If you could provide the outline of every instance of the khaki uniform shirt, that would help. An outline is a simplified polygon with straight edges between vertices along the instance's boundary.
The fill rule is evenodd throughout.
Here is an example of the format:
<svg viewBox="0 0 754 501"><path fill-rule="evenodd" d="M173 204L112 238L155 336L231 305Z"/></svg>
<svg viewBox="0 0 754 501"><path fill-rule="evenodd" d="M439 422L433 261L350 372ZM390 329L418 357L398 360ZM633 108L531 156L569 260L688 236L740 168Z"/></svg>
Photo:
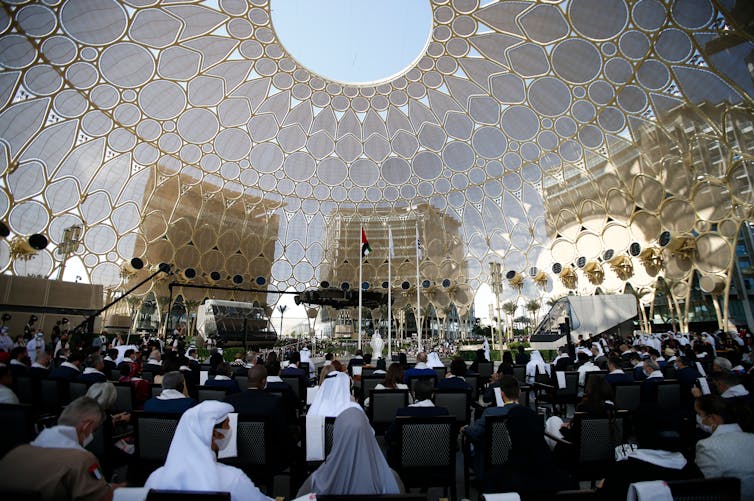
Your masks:
<svg viewBox="0 0 754 501"><path fill-rule="evenodd" d="M0 491L14 490L39 492L43 500L69 499L74 500L99 500L109 493L111 489L103 477L97 458L88 451L76 449L52 448L44 448L27 445L21 445L9 452L0 462Z"/></svg>

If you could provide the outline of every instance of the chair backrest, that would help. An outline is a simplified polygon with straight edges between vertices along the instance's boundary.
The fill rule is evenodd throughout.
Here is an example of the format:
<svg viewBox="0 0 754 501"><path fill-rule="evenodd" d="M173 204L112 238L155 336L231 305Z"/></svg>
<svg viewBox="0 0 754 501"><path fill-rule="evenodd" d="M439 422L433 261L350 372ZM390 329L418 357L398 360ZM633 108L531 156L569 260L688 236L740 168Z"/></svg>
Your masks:
<svg viewBox="0 0 754 501"><path fill-rule="evenodd" d="M231 496L230 492L193 491L158 490L152 489L147 493L146 501L180 501L184 500L209 501L231 501Z"/></svg>
<svg viewBox="0 0 754 501"><path fill-rule="evenodd" d="M671 481L667 482L672 494L674 501L738 501L741 497L741 482L740 478L726 477L719 478L699 479L680 481Z"/></svg>
<svg viewBox="0 0 754 501"><path fill-rule="evenodd" d="M520 385L526 384L526 365L513 365L513 375L518 381Z"/></svg>
<svg viewBox="0 0 754 501"><path fill-rule="evenodd" d="M163 389L161 385L153 384L150 387L151 397L155 397L161 394L162 390Z"/></svg>
<svg viewBox="0 0 754 501"><path fill-rule="evenodd" d="M156 414L144 413L140 411L135 411L132 416L135 416L134 427L136 442L135 459L159 463L164 463L167 457L168 452L180 418L178 415Z"/></svg>
<svg viewBox="0 0 754 501"><path fill-rule="evenodd" d="M472 401L477 401L478 397L478 384L479 380L478 376L474 375L467 375L463 377L467 383L471 386L472 390Z"/></svg>
<svg viewBox="0 0 754 501"><path fill-rule="evenodd" d="M664 409L677 409L681 406L680 383L676 380L667 380L657 384L657 404Z"/></svg>
<svg viewBox="0 0 754 501"><path fill-rule="evenodd" d="M110 378L108 378L112 381L118 381L120 377L120 373L119 369L112 369L108 372L110 372Z"/></svg>
<svg viewBox="0 0 754 501"><path fill-rule="evenodd" d="M302 400L302 396L301 379L297 376L287 376L283 375L279 377L281 377L282 381L288 384L292 388L294 393L298 400Z"/></svg>
<svg viewBox="0 0 754 501"><path fill-rule="evenodd" d="M600 376L604 377L607 373L607 371L590 371L585 373L585 381L584 388L587 388L589 383L590 378L596 376Z"/></svg>
<svg viewBox="0 0 754 501"><path fill-rule="evenodd" d="M362 399L368 397L373 389L379 384L384 381L384 375L374 375L366 376L362 375L361 380L361 391Z"/></svg>
<svg viewBox="0 0 754 501"><path fill-rule="evenodd" d="M235 376L235 379L241 391L247 390L248 386L248 376Z"/></svg>
<svg viewBox="0 0 754 501"><path fill-rule="evenodd" d="M494 362L478 362L478 373L480 378L484 381L486 381L492 376L494 368Z"/></svg>
<svg viewBox="0 0 754 501"><path fill-rule="evenodd" d="M237 434L236 440L238 451L238 460L242 465L247 466L266 465L268 458L268 448L273 447L269 424L269 420L256 416L246 416L240 415L238 419Z"/></svg>
<svg viewBox="0 0 754 501"><path fill-rule="evenodd" d="M620 383L614 385L615 399L615 403L616 409L629 411L633 412L637 410L641 401L641 382L631 383Z"/></svg>
<svg viewBox="0 0 754 501"><path fill-rule="evenodd" d="M435 406L447 408L450 414L455 416L457 423L462 424L469 424L471 416L471 390L443 390L436 391L434 400Z"/></svg>
<svg viewBox="0 0 754 501"><path fill-rule="evenodd" d="M414 394L414 387L417 381L422 380L431 380L433 387L437 387L437 378L436 374L428 375L408 376L408 386L410 391L413 396Z"/></svg>
<svg viewBox="0 0 754 501"><path fill-rule="evenodd" d="M133 403L134 401L134 389L131 383L127 382L121 383L114 383L117 394L114 409L121 412L132 411L134 407Z"/></svg>
<svg viewBox="0 0 754 501"><path fill-rule="evenodd" d="M142 371L141 377L150 383L154 383L155 374L151 371Z"/></svg>
<svg viewBox="0 0 754 501"><path fill-rule="evenodd" d="M372 376L374 372L377 369L373 368L366 368L362 367L361 377L363 378L368 376Z"/></svg>
<svg viewBox="0 0 754 501"><path fill-rule="evenodd" d="M612 420L606 417L589 417L585 414L577 412L574 416L574 425L578 438L577 442L579 453L579 463L609 463L614 461L615 457L614 448L624 441L624 423L625 411L618 411Z"/></svg>
<svg viewBox="0 0 754 501"><path fill-rule="evenodd" d="M0 431L0 457L18 445L27 443L33 439L34 433L32 415L32 406L27 404L0 404Z"/></svg>
<svg viewBox="0 0 754 501"><path fill-rule="evenodd" d="M445 367L434 367L433 370L435 371L438 380L443 378L445 377L447 372L447 368Z"/></svg>
<svg viewBox="0 0 754 501"><path fill-rule="evenodd" d="M333 436L335 420L335 417L325 417L325 458L327 457L332 449L333 445Z"/></svg>
<svg viewBox="0 0 754 501"><path fill-rule="evenodd" d="M512 443L506 423L507 416L488 416L485 421L485 442L487 445L486 455L484 459L486 468L504 465L508 460L512 447Z"/></svg>
<svg viewBox="0 0 754 501"><path fill-rule="evenodd" d="M370 421L374 424L387 424L392 423L395 418L397 409L403 408L408 406L408 390L372 390L370 394Z"/></svg>
<svg viewBox="0 0 754 501"><path fill-rule="evenodd" d="M674 367L671 363L667 363L662 369L663 376L666 380L669 379L674 379L675 377L676 372Z"/></svg>
<svg viewBox="0 0 754 501"><path fill-rule="evenodd" d="M79 397L86 395L88 388L87 383L81 382L71 381L69 384L69 391L70 401L72 401Z"/></svg>
<svg viewBox="0 0 754 501"><path fill-rule="evenodd" d="M197 390L198 402L200 403L206 400L224 400L227 394L227 390L226 388L202 386L197 386Z"/></svg>
<svg viewBox="0 0 754 501"><path fill-rule="evenodd" d="M35 382L33 378L26 376L21 376L16 378L15 379L15 392L21 403L28 404L32 404L34 401L34 396L35 392L34 390Z"/></svg>
<svg viewBox="0 0 754 501"><path fill-rule="evenodd" d="M435 469L455 466L455 448L457 429L454 416L426 417L407 417L399 416L395 421L398 428L398 435L400 443L399 468L404 469L418 468L425 469Z"/></svg>
<svg viewBox="0 0 754 501"><path fill-rule="evenodd" d="M310 363L308 362L300 362L299 364L299 368L304 370L308 378L308 376L310 373Z"/></svg>
<svg viewBox="0 0 754 501"><path fill-rule="evenodd" d="M579 372L575 371L565 372L565 388L557 388L556 393L557 397L576 397L578 394ZM557 375L553 380L554 384L557 385Z"/></svg>
<svg viewBox="0 0 754 501"><path fill-rule="evenodd" d="M45 407L58 407L62 404L64 399L62 395L63 391L61 381L48 379L42 379L40 383L41 391L40 393L42 401Z"/></svg>

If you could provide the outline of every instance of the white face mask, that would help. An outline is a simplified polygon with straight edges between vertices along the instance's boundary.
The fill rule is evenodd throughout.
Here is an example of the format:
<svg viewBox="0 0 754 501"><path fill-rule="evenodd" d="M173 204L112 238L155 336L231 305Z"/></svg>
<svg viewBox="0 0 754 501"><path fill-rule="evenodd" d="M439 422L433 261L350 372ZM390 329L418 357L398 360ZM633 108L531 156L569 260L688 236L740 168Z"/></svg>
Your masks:
<svg viewBox="0 0 754 501"><path fill-rule="evenodd" d="M232 435L232 429L215 428L215 431L222 435L222 438L215 439L215 443L219 450L224 450L228 445L231 439Z"/></svg>
<svg viewBox="0 0 754 501"><path fill-rule="evenodd" d="M708 433L712 434L714 430L713 430L712 426L703 423L700 415L696 413L696 422L699 428Z"/></svg>
<svg viewBox="0 0 754 501"><path fill-rule="evenodd" d="M93 440L94 438L92 433L91 433L85 437L83 443L82 442L82 447L86 448Z"/></svg>

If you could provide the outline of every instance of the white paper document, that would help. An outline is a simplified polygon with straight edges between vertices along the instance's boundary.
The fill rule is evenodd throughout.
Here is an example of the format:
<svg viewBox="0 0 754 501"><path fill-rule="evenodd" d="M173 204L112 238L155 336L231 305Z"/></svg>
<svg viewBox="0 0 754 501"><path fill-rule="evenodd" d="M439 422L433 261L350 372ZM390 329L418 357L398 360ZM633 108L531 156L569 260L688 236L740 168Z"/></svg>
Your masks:
<svg viewBox="0 0 754 501"><path fill-rule="evenodd" d="M566 382L565 373L562 371L557 371L556 374L559 389L564 389L566 386Z"/></svg>
<svg viewBox="0 0 754 501"><path fill-rule="evenodd" d="M711 393L710 388L707 379L703 377L697 379L698 382L703 395L708 395Z"/></svg>
<svg viewBox="0 0 754 501"><path fill-rule="evenodd" d="M306 415L306 461L320 461L325 459L324 440L325 416L312 416Z"/></svg>
<svg viewBox="0 0 754 501"><path fill-rule="evenodd" d="M496 387L495 389L494 387L494 391L496 402L496 406L501 407L505 406L504 405L501 389L500 387Z"/></svg>

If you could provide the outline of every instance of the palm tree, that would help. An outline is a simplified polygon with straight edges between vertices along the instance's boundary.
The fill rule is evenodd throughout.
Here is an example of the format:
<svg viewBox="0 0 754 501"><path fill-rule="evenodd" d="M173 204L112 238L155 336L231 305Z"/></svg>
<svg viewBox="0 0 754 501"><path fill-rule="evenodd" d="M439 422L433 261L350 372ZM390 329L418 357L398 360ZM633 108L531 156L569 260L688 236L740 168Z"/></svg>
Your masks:
<svg viewBox="0 0 754 501"><path fill-rule="evenodd" d="M551 297L547 300L546 304L551 308L562 298L566 296L565 295L561 295L554 297L556 296Z"/></svg>
<svg viewBox="0 0 754 501"><path fill-rule="evenodd" d="M278 309L279 310L281 315L280 324L280 336L282 339L283 335L283 321L284 313L287 309L287 305L280 305L279 304Z"/></svg>
<svg viewBox="0 0 754 501"><path fill-rule="evenodd" d="M641 329L644 333L649 333L651 329L646 313L641 303L641 299L652 291L648 288L643 288L635 289L629 285L625 288L625 293L632 294L636 298L637 307Z"/></svg>
<svg viewBox="0 0 754 501"><path fill-rule="evenodd" d="M527 311L532 315L533 319L532 323L535 328L538 323L538 313L541 307L541 303L535 299L527 301L525 306Z"/></svg>
<svg viewBox="0 0 754 501"><path fill-rule="evenodd" d="M510 339L514 338L513 337L513 326L511 321L512 317L515 313L518 308L517 302L510 301L512 302L507 302L502 305L502 309L506 316L510 334Z"/></svg>

